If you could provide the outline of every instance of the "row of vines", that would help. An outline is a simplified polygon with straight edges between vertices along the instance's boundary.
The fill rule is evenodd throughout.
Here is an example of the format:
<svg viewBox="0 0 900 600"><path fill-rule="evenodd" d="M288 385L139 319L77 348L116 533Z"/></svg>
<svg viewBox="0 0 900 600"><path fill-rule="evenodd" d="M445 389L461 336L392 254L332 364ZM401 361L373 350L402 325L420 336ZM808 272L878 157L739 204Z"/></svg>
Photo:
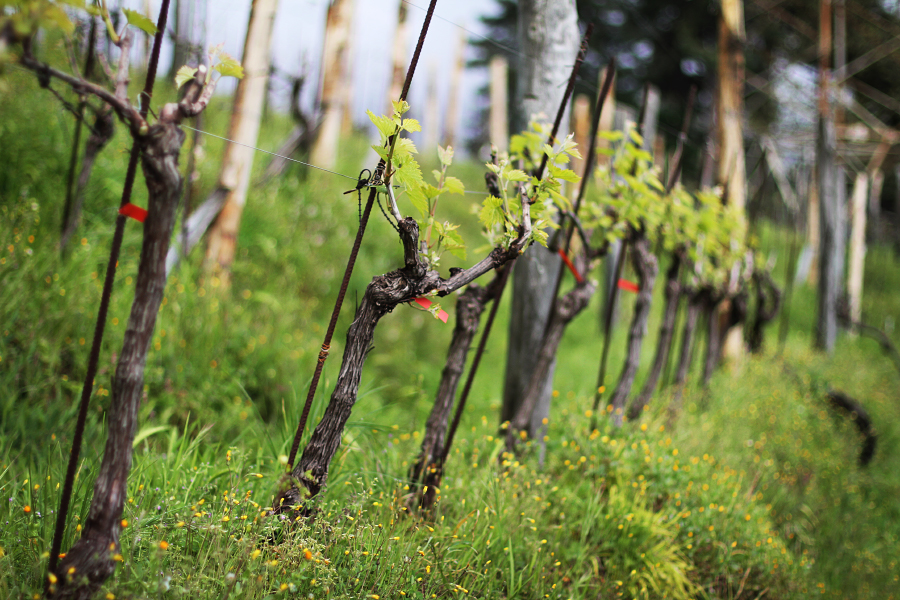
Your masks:
<svg viewBox="0 0 900 600"><path fill-rule="evenodd" d="M418 457L410 468L407 507L428 513L439 494L452 443L501 298L517 259L525 252L557 254L567 267L558 277L549 321L540 346L524 349L538 357L534 375L514 415L500 426L506 449L499 455L500 467L527 454L541 434L531 419L566 327L583 312L597 292L596 273L603 261L616 278L606 302L605 349L598 360L597 390L584 427L594 431L601 416L620 424L640 417L659 388L663 374L677 355L674 386L684 385L701 320L709 324L704 376L707 380L720 360L722 343L731 330L756 315L748 330L752 347L759 347L763 325L777 313L779 295L759 253L749 246L744 216L722 202L723 189L690 191L679 185L680 157L675 160L664 179L645 148L639 126L620 132L598 132L599 119L616 67L612 64L597 99L589 148L581 149L559 129L590 34L588 29L553 124L535 122L508 141L509 153L495 153L484 174L488 193L477 214L490 250L464 269L439 270L444 252L463 258L469 254L456 225L440 218L441 198L466 192L461 181L452 175L453 149L440 148L440 168L427 177L416 161L417 148L404 134L419 130L405 99L419 55L414 56L403 90L390 115L369 114L381 137L373 147L381 160L353 191L368 194L342 286L318 361L289 460L290 471L275 494L271 512L310 517L316 513L316 498L327 484L330 466L359 393L363 367L380 320L404 303L417 302L439 317L443 300L456 292L454 333ZM178 162L185 136L179 124L203 112L220 76L241 76L238 62L218 51L210 55L210 65L178 71L182 100L151 110L150 99L169 2L164 0L156 25L143 15L129 12L126 27L117 33L102 1L96 9L120 55L113 90L48 65L34 55L31 44L39 28L68 28L68 16L56 2L33 2L15 10L0 31L1 50L11 49L14 64L33 72L43 88L59 82L110 111L128 128L134 144L108 267L92 353L47 578L47 594L61 598L90 598L116 569L123 512L148 350L166 285L166 258L175 229L183 179ZM124 223L135 213L129 197L139 162L149 194L134 302L116 368L108 421L108 436L88 516L74 547L60 548L87 405L90 398ZM308 437L304 430L362 238L375 204L394 227L404 251L397 269L373 278L360 301L346 339L339 374L324 415ZM624 368L615 380L606 373L613 305L620 286L636 293ZM131 25L156 36L146 86L136 107L127 95ZM655 286L664 288L663 318L649 378L635 395L633 391ZM483 331L459 399L456 395L479 327ZM680 351L673 349L678 310L687 306ZM584 173L575 173L568 165L584 151ZM421 49L435 5L433 0L418 42ZM621 276L628 260L637 279L633 285ZM485 276L494 278L482 286L476 281ZM409 206L418 216L404 217Z"/></svg>

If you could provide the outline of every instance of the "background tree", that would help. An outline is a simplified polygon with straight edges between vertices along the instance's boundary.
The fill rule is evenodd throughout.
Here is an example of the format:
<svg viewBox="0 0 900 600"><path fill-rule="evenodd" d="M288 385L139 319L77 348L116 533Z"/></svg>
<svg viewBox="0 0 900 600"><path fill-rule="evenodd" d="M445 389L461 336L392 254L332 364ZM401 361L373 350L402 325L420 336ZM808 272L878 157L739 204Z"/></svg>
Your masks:
<svg viewBox="0 0 900 600"><path fill-rule="evenodd" d="M521 115L554 115L559 102L559 90L565 85L569 68L578 52L579 35L575 5L569 0L525 0L519 4L519 28L520 45L528 61L518 56L519 83L516 93L516 102L521 108ZM542 248L535 248L518 259L513 275L513 290L509 339L501 421L511 420L518 410L537 360L534 349L540 346L546 328L556 280L562 264L558 256ZM529 435L533 437L549 413L553 371L551 366L528 428Z"/></svg>
<svg viewBox="0 0 900 600"><path fill-rule="evenodd" d="M235 93L233 111L227 137L238 143L228 144L220 175L217 193L224 194L224 202L221 212L209 233L206 261L207 269L217 274L226 286L230 281L230 269L233 262L242 212L246 202L255 152L252 147L256 145L268 81L272 32L278 0L253 0L242 59L246 75L240 82Z"/></svg>

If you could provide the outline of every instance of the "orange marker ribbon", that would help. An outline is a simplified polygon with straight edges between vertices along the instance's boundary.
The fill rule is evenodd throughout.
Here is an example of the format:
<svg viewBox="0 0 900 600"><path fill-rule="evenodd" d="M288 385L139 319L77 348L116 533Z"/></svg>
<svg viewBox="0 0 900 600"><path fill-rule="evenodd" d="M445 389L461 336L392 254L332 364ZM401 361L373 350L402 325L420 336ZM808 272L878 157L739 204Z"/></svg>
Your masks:
<svg viewBox="0 0 900 600"><path fill-rule="evenodd" d="M414 298L414 302L422 307L427 310L430 308L433 303L432 301L426 298L422 297ZM447 323L449 314L442 309L437 312L436 318L440 319L442 322Z"/></svg>
<svg viewBox="0 0 900 600"><path fill-rule="evenodd" d="M624 279L618 279L618 288L622 290L637 293L639 289L637 284Z"/></svg>
<svg viewBox="0 0 900 600"><path fill-rule="evenodd" d="M573 263L562 249L559 249L558 253L564 263L572 273L578 283L582 283L584 279L575 267Z"/></svg>
<svg viewBox="0 0 900 600"><path fill-rule="evenodd" d="M127 203L118 210L119 214L132 218L139 222L143 223L145 221L148 211L131 203Z"/></svg>

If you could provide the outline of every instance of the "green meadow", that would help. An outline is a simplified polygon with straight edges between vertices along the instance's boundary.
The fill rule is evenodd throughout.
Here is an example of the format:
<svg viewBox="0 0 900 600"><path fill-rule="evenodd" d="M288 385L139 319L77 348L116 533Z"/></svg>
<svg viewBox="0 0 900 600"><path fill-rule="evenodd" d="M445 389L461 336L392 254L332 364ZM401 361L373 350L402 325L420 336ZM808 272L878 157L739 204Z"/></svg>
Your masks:
<svg viewBox="0 0 900 600"><path fill-rule="evenodd" d="M292 166L279 178L253 187L243 218L230 288L204 273L201 246L170 277L148 361L117 569L99 598L393 598L872 598L900 598L900 374L874 341L843 333L833 357L812 351L815 288L798 285L790 309L790 332L783 352L777 348L777 321L768 329L763 353L724 365L705 389L699 386L701 350L682 398L663 388L640 419L615 429L606 418L590 432L592 398L602 342L597 300L567 332L559 354L546 439L529 441L518 461L504 456L499 414L506 349L507 311L502 310L451 454L436 509L425 516L411 508L406 472L416 456L453 327L414 307L401 307L382 321L364 371L361 392L312 520L270 516L272 498L285 482L287 455L357 223L354 181ZM0 103L0 598L40 597L130 142L123 127L98 159L86 198L82 225L64 257L57 248L73 124L57 102L26 73L9 69ZM63 548L77 540L103 449L111 382L131 302L140 246L140 225L128 223ZM313 425L327 404L355 303L372 277L400 266L402 250L387 222L372 217L312 413ZM874 246L867 255L863 316L899 344L900 258L889 248ZM826 392L839 389L859 401L871 415L878 437L874 458L866 468L857 463L863 439L851 419L829 406ZM469 194L442 201L441 217L460 224L472 261L485 249L472 208L480 197ZM759 248L776 257L775 280L783 286L789 232L760 223ZM353 176L372 159L364 133L343 145L337 171ZM214 187L224 141L204 137L200 199ZM626 298L614 333L610 363L614 379L623 361L630 306ZM271 110L260 135L260 147L274 151L292 124ZM450 171L475 192L483 189L483 167L461 162ZM216 99L203 129L224 136L230 102ZM654 350L661 302L657 302L635 389L639 389ZM146 191L139 176L133 203L146 207ZM423 167L437 163L436 152L422 150ZM254 168L260 177L268 157L258 153ZM446 257L442 269L463 263ZM453 298L442 302L452 317Z"/></svg>

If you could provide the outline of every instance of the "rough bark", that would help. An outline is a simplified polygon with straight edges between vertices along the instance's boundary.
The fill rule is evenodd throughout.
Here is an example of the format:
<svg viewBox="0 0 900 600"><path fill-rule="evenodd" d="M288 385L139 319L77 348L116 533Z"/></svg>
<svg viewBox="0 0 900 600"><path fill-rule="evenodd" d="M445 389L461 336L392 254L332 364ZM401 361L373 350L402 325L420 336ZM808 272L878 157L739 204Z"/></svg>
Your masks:
<svg viewBox="0 0 900 600"><path fill-rule="evenodd" d="M518 29L523 56L528 56L520 63L516 104L523 109L515 129L520 129L532 114L554 115L559 101L559 89L564 86L574 56L578 53L579 35L575 5L569 0L525 0L519 3ZM513 278L513 293L501 423L512 419L517 413L537 361L536 349L541 344L549 317L553 289L561 263L559 257L541 248L534 248L519 260ZM548 416L551 396L553 365L550 366L528 433L534 435L544 418Z"/></svg>
<svg viewBox="0 0 900 600"><path fill-rule="evenodd" d="M679 353L679 361L676 368L674 384L679 387L684 384L691 366L693 357L694 335L700 315L706 302L709 290L702 288L691 290L686 290L686 295L688 299L687 309Z"/></svg>
<svg viewBox="0 0 900 600"><path fill-rule="evenodd" d="M74 200L63 231L60 242L60 248L64 250L80 223L84 199L84 191L89 181L95 161L100 152L113 136L115 131L115 123L112 109L105 105L97 113L92 131L86 143L81 165L74 192Z"/></svg>
<svg viewBox="0 0 900 600"><path fill-rule="evenodd" d="M707 331L707 344L702 377L703 385L707 385L719 361L723 341L722 320L723 315L720 309L721 302L717 302L708 306L704 312L708 324Z"/></svg>
<svg viewBox="0 0 900 600"><path fill-rule="evenodd" d="M654 360L646 381L640 393L629 408L628 415L629 420L633 420L639 417L655 391L667 361L674 337L675 326L678 307L681 296L681 284L679 279L682 260L680 253L675 252L666 274L666 281L664 293L666 301Z"/></svg>
<svg viewBox="0 0 900 600"><path fill-rule="evenodd" d="M640 353L647 326L652 298L652 291L658 271L658 262L655 256L651 253L649 241L640 234L632 245L632 265L639 281L639 286L630 330L625 364L616 387L610 399L613 410L613 419L616 426L621 426L624 416L625 404L634 382L640 360Z"/></svg>
<svg viewBox="0 0 900 600"><path fill-rule="evenodd" d="M232 116L227 137L240 143L227 145L218 187L228 190L227 199L210 233L206 257L207 268L217 272L226 286L230 281L229 272L234 259L237 238L243 209L246 202L255 150L251 147L256 145L268 80L272 32L278 0L253 0L247 31L242 62L245 74L239 83L235 95Z"/></svg>
<svg viewBox="0 0 900 600"><path fill-rule="evenodd" d="M528 236L522 236L507 248L495 248L486 258L467 270L455 272L449 279L443 281L436 272L428 270L418 255L419 232L415 219L407 218L399 222L399 231L404 250L405 267L374 278L367 288L354 320L348 331L342 363L334 391L324 414L291 474L294 482L305 488L303 493L295 484L281 492L275 506L277 512L302 505L304 498L316 496L326 484L330 463L340 444L344 426L356 401L363 367L378 322L398 305L431 293L443 297L470 283L479 276L518 257Z"/></svg>
<svg viewBox="0 0 900 600"><path fill-rule="evenodd" d="M54 571L47 594L55 598L86 600L94 594L115 569L114 555L119 552L120 521L127 490L127 480L132 458L132 443L137 427L137 414L142 395L144 368L150 341L163 296L166 278L165 260L175 224L182 183L177 161L185 136L178 124L183 118L197 115L206 107L215 87L215 81L204 87L198 82L205 81L206 69L201 67L181 102L166 104L159 112L158 123L147 128L142 116L134 112L126 97L113 97L111 104L118 114L124 115L134 134L134 143L140 148L141 162L148 191L148 213L145 221L140 263L135 284L135 296L113 382L108 422L109 428L103 459L94 487L94 493L81 536ZM68 76L43 66L39 67L65 82Z"/></svg>
<svg viewBox="0 0 900 600"><path fill-rule="evenodd" d="M782 292L776 285L769 272L757 270L753 274L752 279L756 286L756 295L757 303L755 316L748 340L751 353L758 353L762 348L764 327L775 318L781 307Z"/></svg>
<svg viewBox="0 0 900 600"><path fill-rule="evenodd" d="M543 391L543 386L555 362L556 355L565 329L572 320L586 308L596 289L595 284L586 278L573 289L558 300L555 305L540 346L535 354L537 358L532 375L517 413L512 419L507 429L507 449L512 450L521 432L528 432L534 422L534 413L539 404ZM538 433L546 427L542 423Z"/></svg>
<svg viewBox="0 0 900 600"><path fill-rule="evenodd" d="M472 284L458 297L456 305L456 322L435 401L427 421L420 451L417 461L410 469L409 478L414 483L422 482L425 469L439 469L437 464L443 452L445 437L458 386L464 369L467 355L479 326L481 316L490 298L489 289Z"/></svg>
<svg viewBox="0 0 900 600"><path fill-rule="evenodd" d="M144 236L135 288L135 296L114 378L108 423L109 431L100 470L94 485L94 494L81 537L67 553L57 569L59 582L54 598L86 599L92 596L113 572L117 563L112 557L119 552L120 521L127 491L127 479L132 460L132 443L137 427L137 415L143 389L144 365L165 288L165 258L174 228L182 181L178 166L178 156L185 134L172 122L161 122L151 127L143 144L142 165L149 194L148 214L144 223Z"/></svg>
<svg viewBox="0 0 900 600"><path fill-rule="evenodd" d="M732 296L724 292L713 295L708 306L709 319L707 353L704 361L703 380L703 386L708 385L713 373L722 360L725 344L730 332L746 320L747 310L747 293L742 281L741 286Z"/></svg>

